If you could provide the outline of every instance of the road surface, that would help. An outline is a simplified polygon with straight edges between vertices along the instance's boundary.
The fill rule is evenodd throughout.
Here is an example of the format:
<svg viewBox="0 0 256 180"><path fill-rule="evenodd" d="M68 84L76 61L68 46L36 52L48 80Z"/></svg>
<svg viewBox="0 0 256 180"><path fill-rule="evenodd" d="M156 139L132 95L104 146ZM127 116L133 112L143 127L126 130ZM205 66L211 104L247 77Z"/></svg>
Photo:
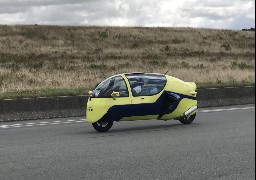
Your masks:
<svg viewBox="0 0 256 180"><path fill-rule="evenodd" d="M8 122L0 123L0 179L5 180L20 179L18 180L55 179L67 180L80 179L182 179L200 179L204 180L209 179L229 179L233 180L238 179L255 179L255 105L247 105L245 106L236 106L201 109L194 123L190 125L184 125L176 121L147 121L125 122L114 123L112 129L107 133L98 133L92 128L91 124L85 122L85 119L81 117L30 121Z"/></svg>

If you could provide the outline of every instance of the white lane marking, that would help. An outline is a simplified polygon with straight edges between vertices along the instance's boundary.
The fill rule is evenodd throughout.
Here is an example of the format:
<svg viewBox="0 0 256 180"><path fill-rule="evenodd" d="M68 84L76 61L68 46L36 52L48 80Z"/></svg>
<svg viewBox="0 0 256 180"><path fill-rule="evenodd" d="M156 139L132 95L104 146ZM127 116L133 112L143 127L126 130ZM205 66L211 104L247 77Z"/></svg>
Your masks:
<svg viewBox="0 0 256 180"><path fill-rule="evenodd" d="M1 125L0 127L3 128L11 128L7 126L9 126L10 125Z"/></svg>
<svg viewBox="0 0 256 180"><path fill-rule="evenodd" d="M33 127L35 125L31 125L28 124L24 126L28 127Z"/></svg>
<svg viewBox="0 0 256 180"><path fill-rule="evenodd" d="M22 125L9 125L16 128L18 128L22 127Z"/></svg>
<svg viewBox="0 0 256 180"><path fill-rule="evenodd" d="M220 109L205 110L198 111L202 113L215 112L230 111L242 110L255 109L255 107L246 107L242 108L234 108Z"/></svg>
<svg viewBox="0 0 256 180"><path fill-rule="evenodd" d="M29 127L38 126L54 125L66 124L79 123L86 122L83 120L76 120L68 119L70 120L60 121L56 121L48 122L44 121L35 123L30 123L18 124L4 125L0 125L0 128L4 129L11 128Z"/></svg>
<svg viewBox="0 0 256 180"><path fill-rule="evenodd" d="M79 120L86 121L86 119L85 119L81 119Z"/></svg>

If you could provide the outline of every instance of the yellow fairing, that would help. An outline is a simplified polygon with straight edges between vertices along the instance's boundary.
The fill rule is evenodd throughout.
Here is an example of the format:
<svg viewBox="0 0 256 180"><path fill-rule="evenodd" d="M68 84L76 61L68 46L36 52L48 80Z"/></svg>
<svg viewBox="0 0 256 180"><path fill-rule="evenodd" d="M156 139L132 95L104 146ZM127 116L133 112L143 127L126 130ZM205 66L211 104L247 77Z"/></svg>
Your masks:
<svg viewBox="0 0 256 180"><path fill-rule="evenodd" d="M163 92L164 91L163 89L160 93L152 96L146 96L132 97L131 100L132 104L143 104L141 105L146 104L155 103L159 98ZM142 120L155 119L159 116L157 115L145 115L143 116L135 116L125 117L120 120L123 121L127 121L138 120Z"/></svg>
<svg viewBox="0 0 256 180"><path fill-rule="evenodd" d="M98 121L105 115L106 115L111 107L112 110L119 105L124 105L126 110L126 105L136 105L133 107L138 107L138 105L148 104L157 102L160 97L164 91L171 92L179 94L183 96L180 102L175 110L171 113L163 115L160 119L163 120L173 119L181 116L189 109L194 106L197 106L197 101L190 97L196 97L196 87L195 83L191 82L185 82L171 76L166 75L166 79L167 81L165 86L163 90L158 94L151 96L145 96L133 97L131 91L130 85L128 80L125 75L120 75L124 80L127 86L128 94L129 92L129 97L104 98L89 98L87 105L86 115L87 117L87 122L93 123ZM120 121L138 120L157 119L160 114L150 115L144 114L146 115L140 116L122 117ZM133 109L141 112L138 108ZM113 112L120 112L118 109ZM150 108L148 113L150 114Z"/></svg>
<svg viewBox="0 0 256 180"><path fill-rule="evenodd" d="M87 122L93 123L98 121L99 120L106 114L110 107L117 105L130 104L131 102L130 98L126 97L120 97L115 99L111 98L91 98L91 100L88 100L87 108L86 112L87 118Z"/></svg>
<svg viewBox="0 0 256 180"><path fill-rule="evenodd" d="M137 116L125 117L120 120L121 121L129 121L144 120L155 119L159 116L157 115L147 115L143 116Z"/></svg>
<svg viewBox="0 0 256 180"><path fill-rule="evenodd" d="M166 75L167 83L165 90L168 91L174 92L177 93L194 97L196 97L196 91L195 93L196 88L196 84L193 82L185 82L181 80L171 76Z"/></svg>
<svg viewBox="0 0 256 180"><path fill-rule="evenodd" d="M152 96L148 96L132 97L131 96L127 97L119 97L114 99L112 98L92 98L88 100L86 113L87 117L87 122L93 123L96 122L102 118L108 111L112 106L118 105L137 104L145 104L152 103L156 102L164 90L162 92L156 95ZM120 120L124 121L137 120L155 119L159 116L157 115L147 115L143 116L137 116L125 117ZM127 89L129 90L129 94L131 94L130 87Z"/></svg>
<svg viewBox="0 0 256 180"><path fill-rule="evenodd" d="M188 99L185 98L181 100L178 106L172 113L164 115L161 119L161 120L165 120L172 119L182 116L184 113L186 111L192 107L195 106L197 106L197 102L196 100Z"/></svg>
<svg viewBox="0 0 256 180"><path fill-rule="evenodd" d="M117 105L131 104L130 89L129 85L128 87L129 97L125 97L109 98L89 98L87 103L87 107L86 114L87 122L93 123L96 122L102 118L108 111L112 106ZM124 75L121 75L124 79L127 85L128 80L126 79Z"/></svg>

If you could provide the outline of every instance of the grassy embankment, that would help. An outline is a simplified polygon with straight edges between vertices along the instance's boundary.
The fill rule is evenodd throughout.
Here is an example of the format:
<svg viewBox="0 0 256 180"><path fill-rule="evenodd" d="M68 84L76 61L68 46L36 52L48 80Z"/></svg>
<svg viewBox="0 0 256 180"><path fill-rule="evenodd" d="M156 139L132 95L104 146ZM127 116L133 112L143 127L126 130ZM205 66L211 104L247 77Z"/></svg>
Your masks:
<svg viewBox="0 0 256 180"><path fill-rule="evenodd" d="M0 98L10 98L44 96L67 95L71 95L86 94L88 89L91 89L97 83L108 76L119 73L139 71L142 72L156 72L163 73L170 69L168 74L186 81L193 81L197 83L199 87L209 87L230 86L251 85L255 84L255 31L240 31L186 28L156 28L124 27L72 27L50 26L12 26L0 25Z"/></svg>

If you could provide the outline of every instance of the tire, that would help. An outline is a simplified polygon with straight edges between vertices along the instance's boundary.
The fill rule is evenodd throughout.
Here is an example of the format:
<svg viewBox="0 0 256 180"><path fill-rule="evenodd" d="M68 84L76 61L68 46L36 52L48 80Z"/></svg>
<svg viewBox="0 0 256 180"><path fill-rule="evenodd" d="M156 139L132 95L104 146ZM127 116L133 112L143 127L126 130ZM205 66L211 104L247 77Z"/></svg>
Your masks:
<svg viewBox="0 0 256 180"><path fill-rule="evenodd" d="M92 125L96 131L101 132L106 132L112 127L113 123L114 122L102 122L100 119L100 121L93 123L92 124Z"/></svg>
<svg viewBox="0 0 256 180"><path fill-rule="evenodd" d="M183 124L190 124L195 120L196 114L191 115L188 119L180 119L179 121Z"/></svg>

